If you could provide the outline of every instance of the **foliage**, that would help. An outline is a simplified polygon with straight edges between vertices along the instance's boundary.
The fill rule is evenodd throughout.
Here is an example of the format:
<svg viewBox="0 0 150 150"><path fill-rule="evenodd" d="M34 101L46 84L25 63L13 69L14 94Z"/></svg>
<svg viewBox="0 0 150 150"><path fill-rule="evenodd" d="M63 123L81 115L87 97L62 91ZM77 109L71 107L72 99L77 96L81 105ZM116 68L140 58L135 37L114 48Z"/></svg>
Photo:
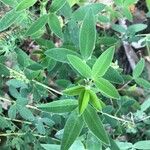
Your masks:
<svg viewBox="0 0 150 150"><path fill-rule="evenodd" d="M42 150L86 150L126 150L133 149L150 150L150 131L149 127L150 123L149 117L150 109L150 83L147 78L148 74L148 69L146 69L146 57L140 58L131 72L127 73L122 69L118 59L118 51L124 51L120 47L126 43L130 45L141 40L142 40L142 47L146 52L146 56L150 54L149 47L149 34L142 34L149 26L143 23L134 23L134 15L130 8L136 4L139 0L114 0L112 5L90 2L83 0L54 0L50 1L44 0L0 0L2 6L6 7L10 10L4 13L0 21L0 120L0 139L1 137L0 149L11 149L24 150L29 149ZM146 1L148 11L150 7L148 1ZM119 23L125 21L125 24Z"/></svg>

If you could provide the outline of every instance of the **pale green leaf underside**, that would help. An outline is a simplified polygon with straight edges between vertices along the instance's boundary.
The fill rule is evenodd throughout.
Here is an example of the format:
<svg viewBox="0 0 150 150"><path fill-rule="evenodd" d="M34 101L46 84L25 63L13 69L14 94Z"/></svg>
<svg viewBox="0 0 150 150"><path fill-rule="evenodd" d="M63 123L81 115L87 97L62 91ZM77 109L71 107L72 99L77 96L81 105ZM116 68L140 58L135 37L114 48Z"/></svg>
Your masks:
<svg viewBox="0 0 150 150"><path fill-rule="evenodd" d="M47 19L48 19L47 15L44 15L42 16L33 23L26 33L26 36L29 36L34 34L38 32L36 31L38 31L43 28L46 23L47 23Z"/></svg>
<svg viewBox="0 0 150 150"><path fill-rule="evenodd" d="M85 111L84 110L83 116L86 123L88 127L96 137L104 143L108 145L109 145L109 139L107 134L99 117L96 112L94 108L89 105Z"/></svg>
<svg viewBox="0 0 150 150"><path fill-rule="evenodd" d="M86 60L88 60L91 56L95 46L96 36L95 18L95 17L92 10L90 8L86 15L84 19L83 23L80 30L79 38L79 42L80 50L82 57Z"/></svg>
<svg viewBox="0 0 150 150"><path fill-rule="evenodd" d="M44 111L48 112L59 113L63 113L73 111L78 105L78 101L76 100L68 99L64 99L66 100L61 100L50 102L51 103L37 105L38 108Z"/></svg>
<svg viewBox="0 0 150 150"><path fill-rule="evenodd" d="M138 78L140 76L144 69L145 63L144 59L141 59L137 64L133 71L133 78Z"/></svg>
<svg viewBox="0 0 150 150"><path fill-rule="evenodd" d="M16 10L19 11L26 9L32 6L36 3L37 0L24 0L20 2L17 7Z"/></svg>
<svg viewBox="0 0 150 150"><path fill-rule="evenodd" d="M73 55L68 55L68 59L72 67L77 71L84 77L89 78L91 78L91 68L83 61L81 61L83 60L78 57Z"/></svg>
<svg viewBox="0 0 150 150"><path fill-rule="evenodd" d="M63 35L61 27L60 22L56 14L50 13L48 17L48 23L50 28L54 34L58 36L58 37L62 39L63 37Z"/></svg>
<svg viewBox="0 0 150 150"><path fill-rule="evenodd" d="M79 135L83 127L83 121L82 117L79 117L77 111L73 111L69 117L65 125L64 130L63 137L61 145L61 150L68 150L75 140Z"/></svg>
<svg viewBox="0 0 150 150"><path fill-rule="evenodd" d="M100 55L100 57L98 58L93 66L92 71L92 76L93 78L102 77L106 72L110 66L110 65L112 61L115 49L114 47L111 47L108 49Z"/></svg>
<svg viewBox="0 0 150 150"><path fill-rule="evenodd" d="M103 78L97 78L99 79L95 80L95 84L101 93L111 98L118 99L120 98L118 97L120 97L118 92L114 86L107 80Z"/></svg>
<svg viewBox="0 0 150 150"><path fill-rule="evenodd" d="M78 56L79 54L76 52L75 51L64 48L54 48L47 50L45 53L46 55L57 61L64 63L68 63L68 60L67 55L74 55Z"/></svg>

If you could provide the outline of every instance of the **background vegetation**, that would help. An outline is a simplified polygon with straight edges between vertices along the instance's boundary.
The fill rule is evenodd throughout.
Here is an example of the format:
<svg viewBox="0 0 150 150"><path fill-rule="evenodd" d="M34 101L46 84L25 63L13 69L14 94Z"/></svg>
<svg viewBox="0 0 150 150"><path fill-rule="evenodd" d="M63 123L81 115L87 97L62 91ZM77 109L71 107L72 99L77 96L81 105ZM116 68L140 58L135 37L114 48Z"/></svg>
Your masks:
<svg viewBox="0 0 150 150"><path fill-rule="evenodd" d="M38 0L0 0L0 104L0 150L7 150L77 150L150 150L150 64L150 37L149 33L150 15L150 0Z"/></svg>

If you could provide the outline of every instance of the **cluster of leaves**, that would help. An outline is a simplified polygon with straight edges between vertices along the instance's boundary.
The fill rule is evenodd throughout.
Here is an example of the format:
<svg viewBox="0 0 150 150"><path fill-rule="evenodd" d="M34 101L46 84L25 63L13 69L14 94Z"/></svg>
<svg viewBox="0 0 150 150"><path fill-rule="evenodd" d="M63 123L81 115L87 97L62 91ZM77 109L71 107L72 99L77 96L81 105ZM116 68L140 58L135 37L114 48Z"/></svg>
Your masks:
<svg viewBox="0 0 150 150"><path fill-rule="evenodd" d="M3 36L0 41L0 125L1 149L13 149L22 150L26 149L67 150L85 150L121 150L136 149L147 150L150 148L149 119L150 100L149 96L150 82L144 78L143 70L146 72L144 58L141 58L130 75L126 75L116 62L117 50L125 42L131 43L143 39L143 46L148 47L148 36L143 38L137 34L148 27L144 24L132 24L125 28L122 24L117 24L116 20L124 19L133 22L133 16L129 6L136 4L137 0L114 0L114 6L108 6L102 3L90 3L86 1L72 0L54 0L50 1L46 0L39 1L35 0L0 0L0 1L11 9L0 19L0 31ZM141 103L138 93L134 94L140 87L144 93L145 102ZM109 32L97 27L110 25ZM8 31L10 32L7 38L5 36ZM119 137L125 137L121 141ZM149 0L147 4L149 9ZM26 48L23 47L24 43Z"/></svg>

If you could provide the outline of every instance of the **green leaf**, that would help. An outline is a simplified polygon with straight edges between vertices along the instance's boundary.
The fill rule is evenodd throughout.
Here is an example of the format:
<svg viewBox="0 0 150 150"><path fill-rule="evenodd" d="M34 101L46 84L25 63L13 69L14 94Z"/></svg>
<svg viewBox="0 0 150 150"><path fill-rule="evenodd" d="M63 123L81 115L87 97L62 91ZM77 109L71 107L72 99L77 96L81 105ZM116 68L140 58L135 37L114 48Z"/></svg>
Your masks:
<svg viewBox="0 0 150 150"><path fill-rule="evenodd" d="M52 144L41 144L42 147L46 150L60 150L60 145Z"/></svg>
<svg viewBox="0 0 150 150"><path fill-rule="evenodd" d="M108 49L100 55L100 57L98 58L93 66L92 71L92 76L95 80L95 78L103 76L106 72L110 66L110 65L112 61L115 49L114 47L111 47Z"/></svg>
<svg viewBox="0 0 150 150"><path fill-rule="evenodd" d="M26 9L34 5L37 1L38 0L24 0L20 2L17 7L16 10L19 11Z"/></svg>
<svg viewBox="0 0 150 150"><path fill-rule="evenodd" d="M146 0L146 4L149 11L150 11L150 1L148 0Z"/></svg>
<svg viewBox="0 0 150 150"><path fill-rule="evenodd" d="M70 6L72 7L74 4L79 3L79 0L67 0Z"/></svg>
<svg viewBox="0 0 150 150"><path fill-rule="evenodd" d="M76 71L78 71L83 77L90 78L91 76L91 68L85 63L87 62L82 61L79 57L72 55L68 55L68 59L70 63Z"/></svg>
<svg viewBox="0 0 150 150"><path fill-rule="evenodd" d="M145 24L132 24L134 25L130 25L127 30L127 31L129 34L132 33L136 33L141 31L147 28L147 25Z"/></svg>
<svg viewBox="0 0 150 150"><path fill-rule="evenodd" d="M101 110L102 108L102 106L99 99L94 91L90 90L89 89L90 99L92 104L96 109Z"/></svg>
<svg viewBox="0 0 150 150"><path fill-rule="evenodd" d="M9 86L11 85L12 86L16 88L28 88L27 84L21 80L13 79L10 80L5 83Z"/></svg>
<svg viewBox="0 0 150 150"><path fill-rule="evenodd" d="M89 131L87 138L87 145L86 143L87 147L87 150L102 150L102 145L101 141L90 132Z"/></svg>
<svg viewBox="0 0 150 150"><path fill-rule="evenodd" d="M73 96L79 95L81 91L85 90L85 87L80 85L76 86L73 87L69 88L68 88L63 91L63 93L68 95Z"/></svg>
<svg viewBox="0 0 150 150"><path fill-rule="evenodd" d="M114 0L114 2L117 6L121 6L122 5L124 0Z"/></svg>
<svg viewBox="0 0 150 150"><path fill-rule="evenodd" d="M132 143L126 142L121 142L117 141L117 144L120 149L121 150L122 150L123 147L123 150L128 150L132 149L133 146ZM116 150L115 148L114 150Z"/></svg>
<svg viewBox="0 0 150 150"><path fill-rule="evenodd" d="M70 150L75 150L76 149L81 150L85 150L85 147L82 141L81 143L81 140L76 140L69 149Z"/></svg>
<svg viewBox="0 0 150 150"><path fill-rule="evenodd" d="M124 79L123 78L117 70L111 67L109 67L109 68L103 77L107 80L108 80L113 83L119 84L123 84L124 83Z"/></svg>
<svg viewBox="0 0 150 150"><path fill-rule="evenodd" d="M145 140L147 141L141 141L137 142L132 146L135 148L139 150L149 150L150 148L150 140Z"/></svg>
<svg viewBox="0 0 150 150"><path fill-rule="evenodd" d="M78 53L75 52L75 51L64 48L52 48L54 49L50 49L45 52L45 54L49 57L50 57L55 60L60 62L67 63L68 63L67 55L77 55L78 57Z"/></svg>
<svg viewBox="0 0 150 150"><path fill-rule="evenodd" d="M80 21L84 19L86 15L90 8L91 10L92 8L94 15L96 15L102 11L102 10L107 6L101 3L90 3L92 4L85 5L81 7L80 7L75 11L73 13L72 18L77 21Z"/></svg>
<svg viewBox="0 0 150 150"><path fill-rule="evenodd" d="M48 17L48 22L49 26L53 33L57 35L59 38L63 39L63 35L61 27L60 22L56 14L52 13L50 13Z"/></svg>
<svg viewBox="0 0 150 150"><path fill-rule="evenodd" d="M89 90L84 90L86 91L82 91L84 92L80 94L79 99L79 114L81 115L85 110L87 108L90 97Z"/></svg>
<svg viewBox="0 0 150 150"><path fill-rule="evenodd" d="M15 119L16 118L17 108L16 110L16 105L15 104L11 106L8 111L8 115L11 119Z"/></svg>
<svg viewBox="0 0 150 150"><path fill-rule="evenodd" d="M15 0L0 0L1 2L12 7L14 7L19 3Z"/></svg>
<svg viewBox="0 0 150 150"><path fill-rule="evenodd" d="M29 69L35 71L42 70L43 68L41 64L37 63L33 63L30 65L26 67Z"/></svg>
<svg viewBox="0 0 150 150"><path fill-rule="evenodd" d="M6 68L7 67L2 64L0 64L0 75L9 76L10 74L9 70Z"/></svg>
<svg viewBox="0 0 150 150"><path fill-rule="evenodd" d="M125 6L129 6L134 4L138 1L136 0L125 0L123 4Z"/></svg>
<svg viewBox="0 0 150 150"><path fill-rule="evenodd" d="M41 46L47 49L50 49L55 47L54 43L50 40L47 40L43 38L38 38L40 39L35 39L36 42Z"/></svg>
<svg viewBox="0 0 150 150"><path fill-rule="evenodd" d="M19 18L21 13L16 12L14 9L10 11L5 14L0 20L0 32L5 30L11 26L16 20L17 20L18 16Z"/></svg>
<svg viewBox="0 0 150 150"><path fill-rule="evenodd" d="M68 150L75 140L79 135L83 127L83 120L81 116L79 118L77 111L73 111L70 115L65 125L64 130L62 141L61 146L61 150Z"/></svg>
<svg viewBox="0 0 150 150"><path fill-rule="evenodd" d="M29 36L34 34L42 28L43 28L46 23L47 23L47 19L48 19L47 15L44 15L42 16L35 21L30 27L26 33L26 36Z"/></svg>
<svg viewBox="0 0 150 150"><path fill-rule="evenodd" d="M122 11L124 16L131 22L133 21L133 16L129 8L128 7L124 7Z"/></svg>
<svg viewBox="0 0 150 150"><path fill-rule="evenodd" d="M51 5L50 8L50 12L53 12L51 13L56 12L59 10L65 5L66 1L67 0L53 0Z"/></svg>
<svg viewBox="0 0 150 150"><path fill-rule="evenodd" d="M110 143L109 144L109 139L107 134L99 117L96 112L94 108L93 108L89 105L85 111L84 110L83 116L86 123L88 127L95 136L105 144L109 145Z"/></svg>
<svg viewBox="0 0 150 150"><path fill-rule="evenodd" d="M121 25L116 24L112 24L111 27L114 31L116 31L120 33L125 33L126 31L126 29Z"/></svg>
<svg viewBox="0 0 150 150"><path fill-rule="evenodd" d="M134 78L138 78L140 76L144 69L145 64L145 60L142 58L137 64L133 71L133 75L132 73L133 77Z"/></svg>
<svg viewBox="0 0 150 150"><path fill-rule="evenodd" d="M70 112L74 110L78 105L78 101L77 100L69 99L63 99L65 100L61 100L50 102L51 103L41 104L37 105L38 108L42 110L47 112L60 113Z"/></svg>
<svg viewBox="0 0 150 150"><path fill-rule="evenodd" d="M23 107L20 105L16 105L18 111L22 118L23 118L30 121L34 121L34 117L32 113L28 108L24 107Z"/></svg>
<svg viewBox="0 0 150 150"><path fill-rule="evenodd" d="M150 89L150 82L142 78L136 78L135 81L137 84L146 89Z"/></svg>
<svg viewBox="0 0 150 150"><path fill-rule="evenodd" d="M119 95L118 91L116 89L110 82L103 78L98 78L100 79L95 80L95 84L101 93L111 98L118 99L119 99L120 96Z"/></svg>
<svg viewBox="0 0 150 150"><path fill-rule="evenodd" d="M120 150L120 149L114 140L109 136L110 144L110 146L111 150ZM122 148L122 147L121 146L121 148Z"/></svg>
<svg viewBox="0 0 150 150"><path fill-rule="evenodd" d="M147 110L149 107L150 109L150 97L144 101L141 106L141 111L143 112Z"/></svg>
<svg viewBox="0 0 150 150"><path fill-rule="evenodd" d="M88 60L90 58L95 47L96 35L96 26L95 17L92 10L90 8L86 15L84 19L83 23L80 30L79 37L79 42L80 50L82 57L86 60Z"/></svg>

